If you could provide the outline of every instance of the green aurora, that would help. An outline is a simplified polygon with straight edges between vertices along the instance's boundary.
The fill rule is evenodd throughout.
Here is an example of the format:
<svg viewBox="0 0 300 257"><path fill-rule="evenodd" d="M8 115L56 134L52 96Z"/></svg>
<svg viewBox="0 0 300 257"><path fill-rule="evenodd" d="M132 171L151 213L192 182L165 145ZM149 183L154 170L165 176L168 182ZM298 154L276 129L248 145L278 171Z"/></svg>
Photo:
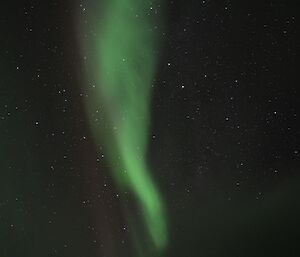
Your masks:
<svg viewBox="0 0 300 257"><path fill-rule="evenodd" d="M161 256L167 244L167 223L164 203L158 189L153 180L146 161L147 144L149 133L151 91L158 55L155 50L159 47L158 32L154 28L157 23L161 24L161 18L152 9L154 2L135 0L110 0L102 6L96 4L92 11L87 17L88 23L80 25L82 30L87 36L81 42L86 64L87 77L84 83L88 85L89 95L86 104L91 126L97 144L102 143L107 154L109 163L117 186L121 190L130 192L136 200L142 215L143 230L137 229L138 225L134 215L128 215L127 220L131 227L133 240L134 240L140 256ZM92 35L87 33L92 30ZM101 120L96 124L95 120Z"/></svg>

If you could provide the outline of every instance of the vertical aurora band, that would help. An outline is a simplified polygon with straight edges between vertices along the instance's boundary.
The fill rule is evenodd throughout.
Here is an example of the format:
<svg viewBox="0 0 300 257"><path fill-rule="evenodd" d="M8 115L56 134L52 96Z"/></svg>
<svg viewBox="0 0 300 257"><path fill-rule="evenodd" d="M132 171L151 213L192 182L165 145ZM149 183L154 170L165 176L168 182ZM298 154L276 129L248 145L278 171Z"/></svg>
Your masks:
<svg viewBox="0 0 300 257"><path fill-rule="evenodd" d="M154 253L159 256L167 245L167 234L165 208L159 192L152 178L146 162L146 156L149 125L149 112L152 83L155 71L157 53L155 53L159 41L155 35L155 23L161 22L159 16L152 11L151 4L158 4L153 1L135 0L108 0L103 6L103 12L97 12L99 5L95 5L88 18L88 25L81 26L86 36L82 41L82 49L86 56L87 78L89 84L94 83L95 87L90 87L89 97L87 103L87 110L89 114L91 125L96 141L101 140L108 155L109 161L116 183L120 190L126 190L133 194L141 211L144 229L142 237L149 241ZM147 256L140 241L140 230L135 232L135 240L141 256ZM135 227L134 217L128 217L133 228ZM100 122L94 123L96 115L99 115ZM99 114L94 111L99 107Z"/></svg>

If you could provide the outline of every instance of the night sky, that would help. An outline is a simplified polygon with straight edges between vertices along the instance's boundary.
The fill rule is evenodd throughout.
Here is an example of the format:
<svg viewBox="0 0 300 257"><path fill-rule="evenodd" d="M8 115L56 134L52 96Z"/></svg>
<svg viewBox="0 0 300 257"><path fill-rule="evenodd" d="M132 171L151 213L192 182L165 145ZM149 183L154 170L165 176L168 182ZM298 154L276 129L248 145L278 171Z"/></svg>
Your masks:
<svg viewBox="0 0 300 257"><path fill-rule="evenodd" d="M296 71L298 16L297 1L220 1L208 0L146 1L128 0L126 5L130 11L143 10L132 17L126 13L126 8L110 8L110 3L121 3L127 0L62 0L58 1L13 0L2 3L0 53L1 80L0 91L0 257L295 257L300 256L300 162L299 81ZM151 179L147 186L155 185L155 217L148 229L143 207L143 197L139 197L139 190L144 187L136 177L140 171L133 173L133 183L125 177L118 178L118 169L124 166L118 142L118 134L124 135L125 151L135 148L129 145L146 141L144 156L145 172ZM126 70L114 69L115 74L104 79L90 83L98 72L97 59L101 50L107 58L99 61L105 69L118 67L113 60L118 53L126 48L132 43L128 59L123 59ZM127 87L124 81L127 68L137 76L139 92L126 104ZM128 135L113 126L123 108L130 105L138 108L129 109ZM124 98L105 97L104 88L116 77L116 96L124 94ZM142 95L148 76L150 80L151 97L146 101ZM109 39L118 37L119 31L125 39L124 48L121 43L103 44ZM144 118L136 117L141 113L149 116L148 131L140 125ZM149 230L157 225L166 226L166 231L158 229L152 239ZM165 208L165 218L160 218L160 205ZM156 238L161 243L164 237L167 243L156 246ZM98 51L94 51L102 41L103 47ZM113 11L119 9L120 19ZM158 43L152 44L152 35Z"/></svg>

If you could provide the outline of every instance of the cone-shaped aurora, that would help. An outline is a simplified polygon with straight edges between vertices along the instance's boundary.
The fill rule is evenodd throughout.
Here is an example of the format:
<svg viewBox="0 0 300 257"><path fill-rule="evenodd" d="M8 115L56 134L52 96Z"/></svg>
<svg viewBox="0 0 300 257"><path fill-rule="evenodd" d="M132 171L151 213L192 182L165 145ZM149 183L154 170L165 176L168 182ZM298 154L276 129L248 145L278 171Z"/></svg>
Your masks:
<svg viewBox="0 0 300 257"><path fill-rule="evenodd" d="M155 26L154 22L159 23L159 15L151 11L154 1L134 0L110 0L100 8L99 4L94 4L93 10L89 12L86 23L81 24L81 31L83 32L82 47L86 60L87 73L86 82L91 91L87 100L87 110L89 114L92 129L96 140L104 140L104 147L107 153L116 183L119 187L132 193L135 197L142 214L145 229L140 236L141 230L135 232L135 240L144 256L147 256L138 238L147 238L156 255L160 255L167 243L167 235L165 211L163 202L147 166L145 158L147 147L149 120L149 109L153 76L155 71L156 59L157 37L155 38ZM129 217L133 227L135 226L133 217ZM97 124L94 120L100 120Z"/></svg>

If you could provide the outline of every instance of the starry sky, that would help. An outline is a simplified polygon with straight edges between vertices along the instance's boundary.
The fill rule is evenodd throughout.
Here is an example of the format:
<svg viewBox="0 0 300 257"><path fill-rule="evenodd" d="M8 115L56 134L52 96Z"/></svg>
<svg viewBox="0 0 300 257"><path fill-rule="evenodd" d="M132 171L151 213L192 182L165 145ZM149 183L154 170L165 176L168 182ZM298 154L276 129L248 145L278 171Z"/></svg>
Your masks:
<svg viewBox="0 0 300 257"><path fill-rule="evenodd" d="M145 134L135 126L129 127L132 141L144 134L140 141L146 140L144 158L151 181L158 193L155 202L164 207L166 231L160 230L151 240L138 198L122 179L117 180L114 174L119 161L110 157L110 152L115 150L107 109L117 107L114 101L106 102L101 97L96 99L100 107L92 110L85 107L93 101L93 87L101 87L101 80L91 84L87 67L95 67L93 47L88 48L90 54L85 54L83 41L89 42L95 37L104 41L114 27L110 25L105 33L97 28L114 13L109 13L109 0L68 0L60 1L13 0L3 3L0 24L1 31L0 136L0 257L246 257L295 257L300 255L299 241L300 235L300 194L299 87L296 58L298 12L296 1L219 1L177 0L145 1L142 11L135 13L136 25L131 26L131 32L143 31L145 23L159 43L151 45L153 68L149 85L152 91L147 110L150 126ZM156 238L167 238L163 249L152 251ZM135 11L134 0L127 0L129 8ZM132 59L139 57L138 50L130 52ZM143 98L136 95L133 101L143 104ZM145 44L139 33L136 42ZM123 32L130 42L132 33ZM142 56L138 66L146 65ZM160 224L157 217L151 225ZM140 113L133 109L135 116Z"/></svg>

